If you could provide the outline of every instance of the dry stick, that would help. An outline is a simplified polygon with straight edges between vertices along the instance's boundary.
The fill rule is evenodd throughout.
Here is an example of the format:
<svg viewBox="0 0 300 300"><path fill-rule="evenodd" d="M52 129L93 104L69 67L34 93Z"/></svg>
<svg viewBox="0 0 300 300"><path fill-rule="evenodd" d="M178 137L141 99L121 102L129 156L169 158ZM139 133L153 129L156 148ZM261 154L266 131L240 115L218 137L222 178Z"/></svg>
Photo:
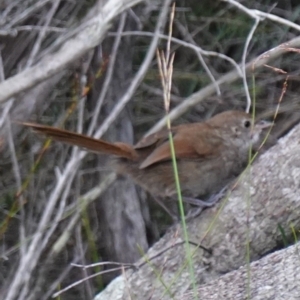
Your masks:
<svg viewBox="0 0 300 300"><path fill-rule="evenodd" d="M112 53L110 54L108 68L106 73L104 82L101 88L101 92L99 98L98 98L96 106L93 113L93 117L89 126L88 132L88 135L92 135L95 129L100 111L101 108L107 94L108 88L109 88L113 73L116 59L121 40L121 34L125 26L126 19L127 15L127 13L123 13L121 16L117 33L117 35L114 42L112 50Z"/></svg>
<svg viewBox="0 0 300 300"><path fill-rule="evenodd" d="M7 127L8 137L8 142L10 153L12 163L13 167L13 171L16 183L18 189L20 189L22 182L20 169L17 158L15 148L15 146L12 133L11 124L9 119L8 118L6 123ZM19 252L21 258L25 255L26 251L26 247L25 226L25 215L23 207L24 199L23 195L22 195L17 199L20 209L20 214L19 237L19 241L20 245Z"/></svg>
<svg viewBox="0 0 300 300"><path fill-rule="evenodd" d="M257 15L253 10L249 9L243 5L238 2L234 0L223 0L221 1L227 2L235 6L240 10L244 12L254 19L257 18Z"/></svg>
<svg viewBox="0 0 300 300"><path fill-rule="evenodd" d="M57 297L68 290L86 281L87 280L91 279L104 274L115 271L118 271L122 268L115 268L108 270L99 272L91 275L87 277L77 281L68 286L67 287L52 295L52 298L56 298Z"/></svg>
<svg viewBox="0 0 300 300"><path fill-rule="evenodd" d="M85 95L82 97L85 101L80 101L79 105L78 114L77 131L78 133L82 133L84 120L84 109L85 105L86 95L82 92L85 85L83 82L81 85L80 91L80 95ZM79 223L75 231L76 243L81 258L84 258L84 253L85 253L83 245L81 231L81 227ZM85 289L87 293L89 299L93 299L93 295L92 288L90 282L86 282L85 287ZM87 277L88 273L84 269L83 272L83 277ZM76 172L76 177L77 181L80 176L78 172ZM74 152L79 150L78 147L74 147L73 150ZM77 188L78 190L79 193L80 186L79 184ZM86 219L86 216L82 217ZM51 256L48 258L52 259ZM79 81L82 82L82 80Z"/></svg>
<svg viewBox="0 0 300 300"><path fill-rule="evenodd" d="M61 209L58 210L51 230L45 235L45 231L47 228L51 217L62 189L65 188L63 198L65 198L72 181L72 179L75 174L76 173L72 172L74 165L76 165L76 161L73 161L73 163L68 165L65 170L66 172L64 175L68 174L68 176L64 176L62 175L58 183L51 196L42 216L36 232L28 246L26 254L20 262L15 274L15 276L8 291L6 298L7 300L14 299L16 294L18 294L20 289L30 278L32 272L37 263L42 251L44 248L54 230L61 218ZM64 204L64 201L61 201L60 206Z"/></svg>
<svg viewBox="0 0 300 300"><path fill-rule="evenodd" d="M47 26L46 29L44 26L34 25L26 25L22 26L19 26L14 29L16 31L16 35L18 32L25 31L31 31L29 32L36 31L45 30L45 32L51 32L62 33L66 33L67 29L58 27L51 26Z"/></svg>
<svg viewBox="0 0 300 300"><path fill-rule="evenodd" d="M136 268L136 265L131 263L123 263L111 261L104 261L106 262L91 263L93 264L85 265L73 263L71 265L75 267L86 269L92 268L100 266L113 265L119 266L126 267Z"/></svg>
<svg viewBox="0 0 300 300"><path fill-rule="evenodd" d="M69 175L69 179L64 186L63 192L59 200L60 200L59 204L55 212L55 216L52 220L47 223L46 227L37 231L33 237L31 245L29 244L27 256L23 258L25 262L29 259L27 266L27 271L28 276L24 277L22 284L26 286L21 288L26 290L29 286L28 285L29 281L31 280L30 271L33 272L34 268L38 261L39 257L48 244L54 232L58 226L63 216L65 210L66 202L68 198L72 182L77 172L74 172ZM40 238L40 243L33 248L35 240L35 236L40 234L41 232L42 238ZM50 219L51 215L48 205L45 209L49 211L43 215L42 218L47 217ZM26 295L30 292L27 289ZM51 226L49 228L48 226L50 222ZM32 253L28 251L32 249ZM42 223L41 221L39 225Z"/></svg>
<svg viewBox="0 0 300 300"><path fill-rule="evenodd" d="M45 6L47 3L53 1L51 0L42 0L37 2L33 5L23 11L22 13L18 14L17 13L17 17L6 24L5 25L4 29L7 30L11 28L17 24L21 22L33 14L43 6Z"/></svg>
<svg viewBox="0 0 300 300"><path fill-rule="evenodd" d="M79 220L81 216L82 211L93 201L97 199L100 195L104 193L107 189L116 179L116 173L112 173L103 179L99 185L95 187L84 195L79 198L78 201L80 203L80 207L77 207L76 211L69 222L64 231L57 239L53 246L51 250L51 255L55 256L60 252L69 240L71 236L73 229Z"/></svg>
<svg viewBox="0 0 300 300"><path fill-rule="evenodd" d="M75 38L81 31L94 24L94 20L93 18L98 11L98 3L103 0L98 0L97 3L89 10L94 12L92 16L91 17L91 13L87 13L84 18L78 26L78 20L72 16L71 15L72 19L68 13L67 17L70 19L68 19L68 23L65 24L65 28L63 28L63 30L64 34L59 36L54 40L52 44L38 54L37 59L37 61L40 61L58 50L64 43L72 38ZM73 28L73 27L75 23L76 28ZM72 28L68 28L71 24Z"/></svg>
<svg viewBox="0 0 300 300"><path fill-rule="evenodd" d="M5 76L3 62L2 53L2 49L0 46L0 82L3 82L5 80Z"/></svg>
<svg viewBox="0 0 300 300"><path fill-rule="evenodd" d="M14 99L11 99L11 100L4 104L3 106L2 113L0 117L0 127L1 129L7 119L7 117L9 114L10 110L13 105L14 101ZM5 76L3 63L2 54L2 49L0 49L0 82L2 82L5 80ZM1 143L0 144L1 147ZM1 139L0 141L1 142Z"/></svg>
<svg viewBox="0 0 300 300"><path fill-rule="evenodd" d="M148 257L146 262L146 259L139 263L123 263L111 261L100 262L87 265L78 264L72 263L72 266L87 269L89 268L93 268L99 266L110 265L114 265L126 267L131 268L135 270L137 270L146 265L148 261L151 261L159 257L163 254L172 249L175 247L179 246L184 245L185 241L181 241L173 244L161 250L154 255L149 258ZM210 255L212 255L212 251L199 244L198 242L188 241L189 244L200 248L205 251Z"/></svg>
<svg viewBox="0 0 300 300"><path fill-rule="evenodd" d="M56 278L54 282L52 282L50 286L40 300L49 300L54 292L56 291L58 286L60 286L61 282L68 276L72 268L72 262L71 264L66 266L66 267L60 274L58 278ZM80 260L82 258L77 255L76 256L73 260L75 262ZM29 300L36 300L36 297L35 299L34 296L28 299Z"/></svg>
<svg viewBox="0 0 300 300"><path fill-rule="evenodd" d="M249 15L250 17L255 18L259 17L262 19L267 19L271 20L280 24L282 24L300 31L300 27L299 25L295 23L285 19L269 13L263 12L259 10L254 9L250 9L243 5L241 3L234 0L223 0L221 1L227 2L237 7L238 9L243 11Z"/></svg>
<svg viewBox="0 0 300 300"><path fill-rule="evenodd" d="M33 63L39 50L47 32L46 30L54 16L54 15L56 12L61 1L62 0L55 0L52 5L52 6L47 15L45 19L45 22L43 26L33 47L26 64L26 69L30 67Z"/></svg>
<svg viewBox="0 0 300 300"><path fill-rule="evenodd" d="M91 245L88 243L84 248L84 244L82 236L82 227L84 227L84 225L78 224L78 225L75 230L75 235L76 245L77 251L75 252L79 253L82 262L83 260L84 262L86 251L87 253L87 248ZM84 284L84 290L86 290L86 297L89 299L93 299L93 293L91 283L90 281L85 281ZM81 275L80 277L86 278L89 276L88 272L89 271L85 269L81 269Z"/></svg>
<svg viewBox="0 0 300 300"><path fill-rule="evenodd" d="M242 60L242 64L243 78L242 76L244 88L247 100L246 112L249 113L251 105L251 99L247 82L246 71L246 61L247 53L250 42L251 41L255 31L257 28L259 24L260 19L257 16L255 19L255 22L252 27L247 37L243 51Z"/></svg>

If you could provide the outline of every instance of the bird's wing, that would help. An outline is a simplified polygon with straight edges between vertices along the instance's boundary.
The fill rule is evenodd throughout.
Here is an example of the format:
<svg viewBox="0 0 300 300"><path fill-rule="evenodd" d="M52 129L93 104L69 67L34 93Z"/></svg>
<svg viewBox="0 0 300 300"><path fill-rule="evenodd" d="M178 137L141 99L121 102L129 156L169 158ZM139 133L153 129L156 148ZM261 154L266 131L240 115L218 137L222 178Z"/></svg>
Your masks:
<svg viewBox="0 0 300 300"><path fill-rule="evenodd" d="M208 126L204 123L195 123L188 126L180 126L176 127L172 130L173 140L176 158L200 158L207 159L218 154L222 145L222 140L219 136L215 136ZM151 137L153 142L152 144L148 142L148 146L152 145L156 143L158 145L144 161L139 165L141 170L158 162L170 160L172 158L170 144L168 139L167 130L163 135L160 131L156 137Z"/></svg>

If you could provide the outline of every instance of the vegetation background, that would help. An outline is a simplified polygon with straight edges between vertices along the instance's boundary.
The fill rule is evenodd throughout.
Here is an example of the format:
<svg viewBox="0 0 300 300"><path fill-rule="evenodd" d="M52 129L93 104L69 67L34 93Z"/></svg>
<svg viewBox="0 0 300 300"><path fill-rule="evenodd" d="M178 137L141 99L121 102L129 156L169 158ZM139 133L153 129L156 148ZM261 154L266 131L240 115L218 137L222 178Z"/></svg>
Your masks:
<svg viewBox="0 0 300 300"><path fill-rule="evenodd" d="M54 292L94 273L116 267L111 265L86 269L75 268L71 263L84 265L102 261L134 263L166 232L172 222L145 192L138 188L127 178L116 178L107 168L107 158L93 154L85 155L77 149L57 143L52 143L11 122L13 120L32 121L99 136L111 141L136 142L165 115L161 86L155 52L156 48L165 50L170 1L123 1L121 6L112 6L112 26L89 29L93 18L106 18L100 10L112 1L12 0L1 0L0 5L0 92L1 113L0 118L0 252L0 294L2 299L49 299ZM300 30L300 1L285 0L241 1L248 10L240 8L235 1L203 1L177 0L171 51L175 54L171 101L174 124L204 120L219 112L230 109L246 109L247 98L241 74L231 75L238 69L242 70L246 63L273 55L272 49L297 37ZM279 104L275 127L268 145L272 144L294 126L300 120L299 50L287 45L282 53L260 68L248 68L247 76L248 88L257 116L272 120ZM122 270L118 269L86 281L63 294L62 299L92 299L94 294L103 288ZM93 35L93 29L104 32L96 43ZM259 12L269 13L278 17L272 20ZM82 50L77 52L76 43L81 41ZM18 74L22 75L30 84L23 83ZM288 86L281 100L285 82Z"/></svg>

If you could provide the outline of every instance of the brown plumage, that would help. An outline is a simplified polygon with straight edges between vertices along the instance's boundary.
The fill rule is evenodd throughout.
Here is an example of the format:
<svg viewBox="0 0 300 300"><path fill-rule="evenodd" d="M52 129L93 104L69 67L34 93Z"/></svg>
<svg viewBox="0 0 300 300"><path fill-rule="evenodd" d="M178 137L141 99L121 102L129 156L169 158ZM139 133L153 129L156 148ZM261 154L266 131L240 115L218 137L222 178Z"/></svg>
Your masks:
<svg viewBox="0 0 300 300"><path fill-rule="evenodd" d="M270 123L264 122L253 123L250 115L239 111L228 111L219 114L204 122L179 125L172 128L172 132L182 192L184 200L197 205L197 197L204 198L217 192L242 171L248 160L249 147L258 142L262 129L270 126ZM61 129L30 123L21 123L37 131L59 141L85 148L91 151L116 156L113 167L116 172L129 175L136 183L148 191L155 197L163 198L176 196L176 191L167 129L161 130L143 139L134 146L124 143L110 143ZM203 202L199 201L199 205Z"/></svg>

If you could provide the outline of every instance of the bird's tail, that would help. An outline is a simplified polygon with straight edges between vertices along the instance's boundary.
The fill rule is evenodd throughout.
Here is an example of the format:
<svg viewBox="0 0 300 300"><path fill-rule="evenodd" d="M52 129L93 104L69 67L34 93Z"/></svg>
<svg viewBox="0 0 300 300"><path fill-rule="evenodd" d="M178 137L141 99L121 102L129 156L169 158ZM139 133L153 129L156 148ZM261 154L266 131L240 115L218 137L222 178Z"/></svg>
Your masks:
<svg viewBox="0 0 300 300"><path fill-rule="evenodd" d="M105 154L112 155L133 160L137 159L138 155L131 145L124 143L119 142L117 143L111 143L101 140L89 137L85 135L76 133L69 131L53 127L33 123L23 122L17 122L20 124L31 128L35 131L43 134L55 140L63 142L69 144L81 147L94 152Z"/></svg>

